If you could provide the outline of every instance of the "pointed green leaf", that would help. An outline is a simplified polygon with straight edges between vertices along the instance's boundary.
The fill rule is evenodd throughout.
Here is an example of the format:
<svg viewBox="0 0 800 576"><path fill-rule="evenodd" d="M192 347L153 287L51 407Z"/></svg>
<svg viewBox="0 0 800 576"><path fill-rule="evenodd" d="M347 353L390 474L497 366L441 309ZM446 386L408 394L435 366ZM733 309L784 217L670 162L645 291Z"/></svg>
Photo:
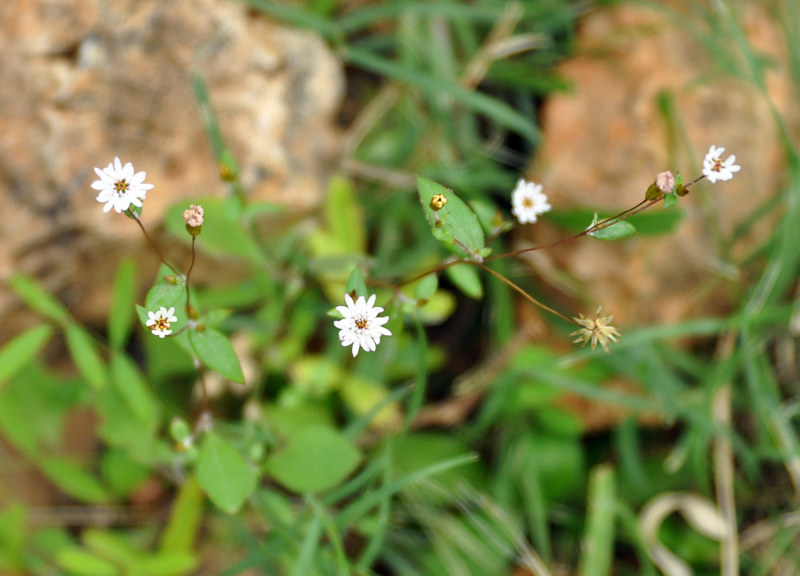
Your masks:
<svg viewBox="0 0 800 576"><path fill-rule="evenodd" d="M130 335L134 317L134 306L136 287L136 270L133 260L127 259L120 264L115 278L111 310L109 314L108 329L109 343L113 349L122 349Z"/></svg>
<svg viewBox="0 0 800 576"><path fill-rule="evenodd" d="M244 377L242 369L233 347L227 337L217 330L207 328L203 330L190 330L188 334L189 341L195 353L201 362L224 377L234 382L244 384Z"/></svg>
<svg viewBox="0 0 800 576"><path fill-rule="evenodd" d="M107 500L107 494L96 478L74 461L66 458L53 456L42 458L38 463L39 467L46 477L68 495L85 502L101 503Z"/></svg>
<svg viewBox="0 0 800 576"><path fill-rule="evenodd" d="M591 233L590 234L592 237L603 240L612 240L621 239L635 234L637 231L633 225L626 221L621 221Z"/></svg>
<svg viewBox="0 0 800 576"><path fill-rule="evenodd" d="M418 282L414 288L414 298L423 305L431 298L438 288L438 279L437 274L433 273L424 277Z"/></svg>
<svg viewBox="0 0 800 576"><path fill-rule="evenodd" d="M198 458L196 470L198 482L214 504L222 510L231 514L237 512L247 498L256 486L256 477L254 472L237 450L211 430L204 437Z"/></svg>
<svg viewBox="0 0 800 576"><path fill-rule="evenodd" d="M68 348L72 359L81 374L92 387L97 390L103 387L107 380L107 373L106 366L99 352L91 335L80 325L70 322L66 327L65 335Z"/></svg>
<svg viewBox="0 0 800 576"><path fill-rule="evenodd" d="M195 477L191 476L181 486L177 497L174 501L168 523L161 537L161 550L165 552L171 552L175 553L192 551L202 519L203 503L204 499L200 485Z"/></svg>
<svg viewBox="0 0 800 576"><path fill-rule="evenodd" d="M478 300L483 297L483 288L479 274L475 267L469 264L460 264L446 268L446 273L452 282L468 297Z"/></svg>
<svg viewBox="0 0 800 576"><path fill-rule="evenodd" d="M76 547L63 550L58 554L56 560L59 566L72 575L79 576L117 576L122 574L119 569L109 562Z"/></svg>
<svg viewBox="0 0 800 576"><path fill-rule="evenodd" d="M11 286L26 305L48 318L58 323L63 324L67 323L70 319L67 309L55 298L38 285L36 281L31 278L16 274L11 276L10 283Z"/></svg>
<svg viewBox="0 0 800 576"><path fill-rule="evenodd" d="M266 463L266 469L270 475L288 489L301 493L313 493L325 491L338 485L357 467L361 459L360 453L345 436L335 430L320 426L312 426L299 431L294 437L290 438L287 446L269 457Z"/></svg>
<svg viewBox="0 0 800 576"><path fill-rule="evenodd" d="M417 181L420 200L428 222L435 238L451 251L463 257L474 259L480 259L485 253L485 244L483 230L474 212L452 191L430 180L420 177ZM435 194L443 194L448 202L440 209L435 212L431 207L431 200Z"/></svg>
<svg viewBox="0 0 800 576"><path fill-rule="evenodd" d="M368 295L367 287L362 273L360 267L355 266L349 277L345 292L351 294L355 292L356 296L363 296L366 298Z"/></svg>
<svg viewBox="0 0 800 576"><path fill-rule="evenodd" d="M7 342L0 351L0 383L14 376L20 369L33 360L47 343L52 335L54 329L47 325L41 325L31 329Z"/></svg>
<svg viewBox="0 0 800 576"><path fill-rule="evenodd" d="M333 237L345 253L353 253L358 254L364 252L366 241L366 234L361 206L356 202L355 191L351 182L343 177L337 176L332 179L328 189L325 206L327 224Z"/></svg>
<svg viewBox="0 0 800 576"><path fill-rule="evenodd" d="M678 202L678 198L677 194L673 193L669 193L664 196L663 204L664 208L669 208L676 205Z"/></svg>

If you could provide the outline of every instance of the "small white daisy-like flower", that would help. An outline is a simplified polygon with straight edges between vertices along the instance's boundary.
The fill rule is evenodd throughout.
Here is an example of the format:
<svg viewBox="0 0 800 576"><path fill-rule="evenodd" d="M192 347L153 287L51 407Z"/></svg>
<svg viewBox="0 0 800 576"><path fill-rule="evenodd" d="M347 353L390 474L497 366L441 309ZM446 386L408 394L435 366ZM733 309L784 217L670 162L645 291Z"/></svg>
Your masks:
<svg viewBox="0 0 800 576"><path fill-rule="evenodd" d="M177 318L174 314L174 307L168 308L162 307L157 312L148 311L149 320L146 322L146 326L149 327L153 334L162 338L172 333L170 326L172 322L176 322Z"/></svg>
<svg viewBox="0 0 800 576"><path fill-rule="evenodd" d="M128 162L123 166L118 157L104 169L93 168L100 179L92 183L91 187L99 192L96 200L105 204L103 211L108 213L113 207L118 214L129 209L131 204L140 208L147 192L154 186L144 182L146 172L135 173L132 163Z"/></svg>
<svg viewBox="0 0 800 576"><path fill-rule="evenodd" d="M538 216L551 210L551 207L547 200L547 196L541 192L542 186L533 182L529 182L520 178L512 194L512 212L521 224L530 223L535 223Z"/></svg>
<svg viewBox="0 0 800 576"><path fill-rule="evenodd" d="M582 314L572 320L581 328L569 335L578 337L573 341L577 343L581 342L583 347L591 341L591 349L594 350L599 342L606 353L610 351L608 345L609 341L616 342L621 335L619 331L610 324L614 317L610 315L606 316L601 316L601 308L598 309L594 319L586 317Z"/></svg>
<svg viewBox="0 0 800 576"><path fill-rule="evenodd" d="M733 174L739 171L741 167L735 164L735 155L731 155L724 162L721 158L722 153L725 151L725 147L716 147L712 145L705 157L703 163L703 173L710 183L714 183L718 181L726 181L733 178Z"/></svg>
<svg viewBox="0 0 800 576"><path fill-rule="evenodd" d="M355 358L360 348L366 351L375 351L382 335L391 335L390 331L383 326L389 321L389 316L379 317L379 314L385 310L381 307L374 307L376 295L371 295L367 301L363 296L359 296L355 302L349 294L345 294L346 306L338 306L337 310L343 315L342 319L334 321L334 326L340 330L339 336L342 346L352 346L352 353Z"/></svg>

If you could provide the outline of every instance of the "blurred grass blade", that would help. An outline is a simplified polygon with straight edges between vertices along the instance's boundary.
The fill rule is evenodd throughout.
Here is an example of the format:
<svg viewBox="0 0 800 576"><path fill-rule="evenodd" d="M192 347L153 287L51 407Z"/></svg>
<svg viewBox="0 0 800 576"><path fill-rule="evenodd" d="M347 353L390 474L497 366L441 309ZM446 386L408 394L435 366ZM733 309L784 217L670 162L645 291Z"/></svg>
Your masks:
<svg viewBox="0 0 800 576"><path fill-rule="evenodd" d="M27 305L44 316L62 325L67 323L70 319L67 309L55 298L38 285L34 279L22 275L16 274L11 277L9 284L23 301Z"/></svg>
<svg viewBox="0 0 800 576"><path fill-rule="evenodd" d="M610 465L602 465L595 468L590 476L588 494L588 516L584 535L583 552L578 572L580 576L604 576L611 573L611 568L615 536L615 524L616 480L614 470Z"/></svg>
<svg viewBox="0 0 800 576"><path fill-rule="evenodd" d="M0 385L12 377L22 368L36 357L52 336L53 328L48 325L40 325L16 336L4 345L0 353Z"/></svg>
<svg viewBox="0 0 800 576"><path fill-rule="evenodd" d="M346 62L403 83L416 87L431 96L447 95L472 110L484 114L499 125L526 137L532 143L537 143L540 137L538 129L532 121L512 108L504 102L478 92L472 92L455 83L447 83L413 68L406 67L386 59L381 58L363 50L349 48L343 53Z"/></svg>
<svg viewBox="0 0 800 576"><path fill-rule="evenodd" d="M130 336L135 316L136 271L134 261L126 258L119 266L115 277L112 302L108 323L108 334L110 346L117 350L122 348Z"/></svg>

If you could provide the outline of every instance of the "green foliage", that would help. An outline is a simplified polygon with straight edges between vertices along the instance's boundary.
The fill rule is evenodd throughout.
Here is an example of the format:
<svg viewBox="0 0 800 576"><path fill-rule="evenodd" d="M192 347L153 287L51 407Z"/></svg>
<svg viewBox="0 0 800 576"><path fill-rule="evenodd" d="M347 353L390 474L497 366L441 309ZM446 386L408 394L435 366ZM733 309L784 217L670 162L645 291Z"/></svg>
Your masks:
<svg viewBox="0 0 800 576"><path fill-rule="evenodd" d="M193 198L167 208L163 222L179 262L198 255L191 270L163 262L146 295L138 292L138 260L118 263L107 322L83 326L68 307L31 278L16 274L8 286L42 320L0 346L0 428L10 471L33 467L72 509L121 511L121 522L40 528L31 505L3 482L9 504L0 511L0 569L3 573L172 576L199 572L293 574L546 574L573 565L579 574L657 574L643 520L649 504L670 493L690 502L717 500L683 521L671 517L656 526L656 539L701 573L720 573L719 552L732 546L706 529L723 511L719 481L734 489L733 509L742 537L754 519L777 528L768 550L740 548L745 570L764 574L796 567L796 531L785 525L791 487L800 484L796 463L798 437L791 354L798 321L800 163L790 127L774 108L789 165L785 186L728 234L720 232L715 259L738 274L730 290L737 304L728 317L700 317L664 326L631 325L611 354L564 348L573 327L563 318L525 320L516 289L554 309L597 297L592 288L541 263L529 269L510 256L508 192L523 168L516 155L539 140L536 106L549 92L568 88L552 67L570 46L575 6L566 2L394 1L355 4L324 0L288 3L248 0L250 6L327 38L347 66L356 104L343 108L342 171L331 179L319 210L302 212L249 198L208 89L198 72L190 79L227 196ZM766 60L747 41L734 5L718 1L713 14L695 6L679 20L719 62L713 73L732 73L763 90ZM345 292L376 299L391 321L377 351L353 355L341 345L331 319ZM592 233L598 240L675 233L683 215L670 193L663 204ZM556 209L543 217L580 243L594 208ZM167 339L153 337L145 322L162 306L178 316ZM797 9L777 3L789 54L797 54ZM678 105L661 98L673 145L687 140ZM206 223L193 241L180 217L189 203L204 205ZM79 452L68 431L86 413L92 426ZM734 418L720 417L720 392L730 393ZM764 469L775 472L775 494L763 492ZM774 236L755 242L766 223Z"/></svg>

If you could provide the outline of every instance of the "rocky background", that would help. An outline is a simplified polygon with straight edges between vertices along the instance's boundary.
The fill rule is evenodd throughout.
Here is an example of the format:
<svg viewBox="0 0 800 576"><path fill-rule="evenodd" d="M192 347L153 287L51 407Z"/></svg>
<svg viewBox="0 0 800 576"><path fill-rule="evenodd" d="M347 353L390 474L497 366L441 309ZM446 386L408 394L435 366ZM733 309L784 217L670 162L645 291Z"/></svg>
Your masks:
<svg viewBox="0 0 800 576"><path fill-rule="evenodd" d="M145 242L136 225L117 213L104 214L89 184L96 179L92 167L105 167L116 156L147 172L147 181L156 186L148 195L143 220L156 226L165 208L179 199L226 194L192 89L189 75L196 71L206 82L226 140L239 162L242 183L254 198L278 201L302 210L318 203L335 162L338 141L333 120L343 92L343 69L322 41L313 35L281 26L247 10L244 2L205 0L162 2L158 0L4 0L0 4L0 166L0 287L14 271L34 276L61 299L78 319L90 323L103 321L108 310L110 282L120 258L141 253ZM6 287L0 290L0 344L32 319ZM156 263L149 257L142 269L155 271ZM152 281L152 274L142 273L143 288Z"/></svg>

